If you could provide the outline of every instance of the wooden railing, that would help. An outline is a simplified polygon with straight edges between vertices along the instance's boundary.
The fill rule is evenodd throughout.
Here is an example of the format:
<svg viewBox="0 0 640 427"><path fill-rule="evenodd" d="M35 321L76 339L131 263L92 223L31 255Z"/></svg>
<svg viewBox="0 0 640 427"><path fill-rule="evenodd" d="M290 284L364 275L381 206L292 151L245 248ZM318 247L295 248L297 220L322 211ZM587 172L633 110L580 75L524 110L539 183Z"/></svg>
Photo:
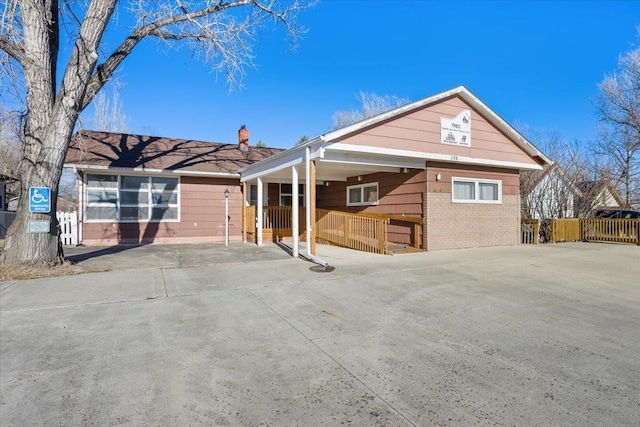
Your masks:
<svg viewBox="0 0 640 427"><path fill-rule="evenodd" d="M640 219L615 219L588 218L584 219L555 219L551 221L552 235L552 242L583 241L616 242L619 243L634 243L640 246Z"/></svg>
<svg viewBox="0 0 640 427"><path fill-rule="evenodd" d="M581 219L581 234L582 240L589 241L617 242L624 243L634 243L640 245L640 219Z"/></svg>
<svg viewBox="0 0 640 427"><path fill-rule="evenodd" d="M539 244L539 235L540 225L539 220L535 219L521 219L521 228L522 244Z"/></svg>
<svg viewBox="0 0 640 427"><path fill-rule="evenodd" d="M283 237L292 237L292 225L291 221L292 215L292 210L290 206L264 206L262 210L263 222L263 240L281 241ZM248 235L247 240L255 240L256 234L256 226L257 210L256 206L249 206L245 208L245 217L244 222ZM303 224L305 220L305 209L300 207L299 214L299 226L300 234L304 234L304 228Z"/></svg>
<svg viewBox="0 0 640 427"><path fill-rule="evenodd" d="M354 213L334 210L316 209L316 241L327 243L348 248L367 252L385 254L386 250L388 230L388 224L392 221L403 221L414 225L414 245L419 249L420 241L420 227L423 221L421 218L416 218L363 213ZM292 237L291 214L291 207L271 206L263 206L263 240L281 241L283 237ZM247 206L245 210L244 225L248 241L256 241L256 206ZM305 210L301 207L299 215L299 233L302 240L306 240L305 225Z"/></svg>
<svg viewBox="0 0 640 427"><path fill-rule="evenodd" d="M332 210L316 209L317 222L316 239L320 241L324 241L335 245L367 252L383 254L386 252L387 230L387 226L390 222L390 218L379 218L364 214L358 214Z"/></svg>

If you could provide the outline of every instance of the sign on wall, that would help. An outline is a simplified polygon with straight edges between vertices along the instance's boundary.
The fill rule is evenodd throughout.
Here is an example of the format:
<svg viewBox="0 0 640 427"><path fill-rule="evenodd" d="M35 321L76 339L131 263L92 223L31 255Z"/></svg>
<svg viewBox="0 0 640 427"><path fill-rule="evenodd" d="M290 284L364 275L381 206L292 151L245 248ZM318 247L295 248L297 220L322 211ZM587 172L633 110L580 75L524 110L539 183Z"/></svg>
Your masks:
<svg viewBox="0 0 640 427"><path fill-rule="evenodd" d="M33 234L34 233L49 233L50 229L50 221L48 220L29 220L28 223L28 232Z"/></svg>
<svg viewBox="0 0 640 427"><path fill-rule="evenodd" d="M463 110L458 115L453 118L445 118L441 117L441 143L445 144L469 147L471 146L471 110Z"/></svg>

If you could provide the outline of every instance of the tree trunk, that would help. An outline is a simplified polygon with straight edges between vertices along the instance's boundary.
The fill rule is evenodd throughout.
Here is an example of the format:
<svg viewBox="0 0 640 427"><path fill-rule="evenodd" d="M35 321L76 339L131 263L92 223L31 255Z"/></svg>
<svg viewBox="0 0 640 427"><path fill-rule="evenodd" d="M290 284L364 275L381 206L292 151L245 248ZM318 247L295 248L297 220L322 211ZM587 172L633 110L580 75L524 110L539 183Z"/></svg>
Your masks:
<svg viewBox="0 0 640 427"><path fill-rule="evenodd" d="M36 162L24 158L21 164L21 178L18 205L15 219L6 236L4 249L0 261L3 265L37 265L43 267L59 264L64 260L63 250L59 237L60 230L56 216L57 194L65 156L75 121L73 117L66 116L57 126L52 126L52 130L47 132L41 141L27 141L28 145L42 145ZM51 189L51 213L30 213L29 208L29 187L47 187ZM48 220L50 224L50 233L29 233L29 223L33 220ZM27 133L26 139L33 139L33 135Z"/></svg>
<svg viewBox="0 0 640 427"><path fill-rule="evenodd" d="M37 175L32 167L30 172L22 175L18 207L15 219L8 231L3 252L0 261L3 265L35 265L43 267L60 264L64 259L61 243L59 239L59 227L56 215L57 182L60 176L56 169L41 170ZM51 188L51 212L47 214L43 213L29 213L29 188L33 186ZM48 220L50 224L50 233L29 233L28 228L30 220Z"/></svg>

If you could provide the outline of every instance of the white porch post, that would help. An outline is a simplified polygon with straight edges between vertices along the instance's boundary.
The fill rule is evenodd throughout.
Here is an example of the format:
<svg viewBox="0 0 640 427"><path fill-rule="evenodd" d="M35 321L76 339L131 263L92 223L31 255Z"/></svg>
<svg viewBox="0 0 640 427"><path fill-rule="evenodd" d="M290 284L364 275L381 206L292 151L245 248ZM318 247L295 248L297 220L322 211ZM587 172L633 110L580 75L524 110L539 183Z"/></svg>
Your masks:
<svg viewBox="0 0 640 427"><path fill-rule="evenodd" d="M306 234L306 238L307 242L306 246L307 250L307 255L311 257L311 240L312 236L311 223L311 192L309 187L310 179L310 152L309 147L305 147L305 192Z"/></svg>
<svg viewBox="0 0 640 427"><path fill-rule="evenodd" d="M257 244L259 247L263 246L263 189L263 185L262 178L258 176L257 181L257 206L256 210L257 214Z"/></svg>
<svg viewBox="0 0 640 427"><path fill-rule="evenodd" d="M292 225L292 239L293 237L292 256L297 259L299 255L299 205L298 198L299 200L298 179L298 173L295 165L291 167L292 179L292 219L291 217Z"/></svg>

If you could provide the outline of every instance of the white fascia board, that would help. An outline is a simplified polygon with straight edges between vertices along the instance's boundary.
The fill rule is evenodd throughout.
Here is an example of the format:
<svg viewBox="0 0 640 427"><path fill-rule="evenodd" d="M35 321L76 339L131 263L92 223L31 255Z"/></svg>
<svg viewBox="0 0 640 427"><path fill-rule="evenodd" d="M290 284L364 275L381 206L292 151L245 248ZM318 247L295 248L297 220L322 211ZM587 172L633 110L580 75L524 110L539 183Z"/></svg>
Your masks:
<svg viewBox="0 0 640 427"><path fill-rule="evenodd" d="M347 152L357 152L393 156L416 159L438 161L453 163L488 166L524 170L541 170L542 166L534 164L487 159L431 153L427 153L415 151L394 149L366 146L358 146L340 143L334 143L326 148L325 153L325 158L328 158L329 154L332 150Z"/></svg>
<svg viewBox="0 0 640 427"><path fill-rule="evenodd" d="M291 153L296 155L287 156L286 158L277 159L280 161L274 162L265 162L265 164L260 164L261 162L255 163L256 167L254 168L245 167L243 172L241 172L241 182L251 181L259 177L267 177L269 175L292 166L297 166L304 163L304 151L293 153Z"/></svg>
<svg viewBox="0 0 640 427"><path fill-rule="evenodd" d="M301 144L290 149L282 152L250 165L246 166L238 171L241 176L241 182L249 181L261 177L265 177L270 174L292 166L296 166L305 162L305 148L310 147L310 159L314 160L322 157L324 151L322 146L323 142L321 138L316 138L306 143Z"/></svg>
<svg viewBox="0 0 640 427"><path fill-rule="evenodd" d="M199 176L221 178L233 178L237 179L241 176L237 173L215 172L195 171L173 170L150 169L146 168L132 168L116 167L100 165L66 164L64 164L63 167L69 167L77 170L89 172L111 172L121 174L148 175L150 174L165 175L194 176Z"/></svg>
<svg viewBox="0 0 640 427"><path fill-rule="evenodd" d="M549 165L553 162L548 158L523 136L512 127L494 111L472 93L465 86L459 86L446 91L387 112L328 133L321 137L326 141L333 141L342 137L387 120L437 102L443 99L458 95L476 109L482 112L494 126L510 137L516 144L528 154L533 157L539 157Z"/></svg>

